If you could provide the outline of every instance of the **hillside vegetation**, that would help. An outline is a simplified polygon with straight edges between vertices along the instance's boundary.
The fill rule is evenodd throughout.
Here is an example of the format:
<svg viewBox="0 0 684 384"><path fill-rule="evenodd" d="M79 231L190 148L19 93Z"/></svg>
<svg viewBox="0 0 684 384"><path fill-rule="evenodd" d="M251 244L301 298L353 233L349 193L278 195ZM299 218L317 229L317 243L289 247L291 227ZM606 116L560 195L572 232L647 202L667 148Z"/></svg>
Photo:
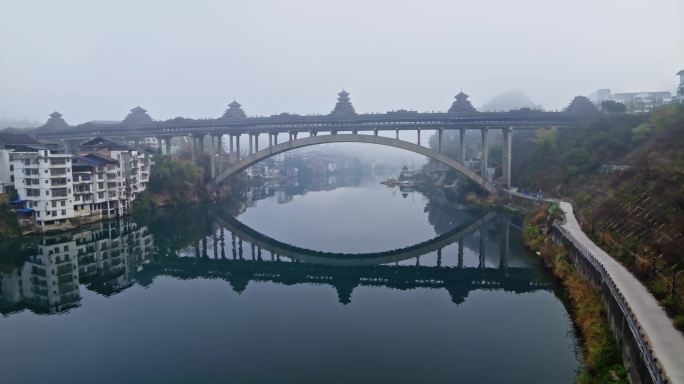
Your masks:
<svg viewBox="0 0 684 384"><path fill-rule="evenodd" d="M198 202L205 198L206 195L202 181L202 169L192 161L175 156L157 156L155 158L151 173L148 190L140 194L139 200L136 203L136 210L146 210L158 206L178 205L186 203Z"/></svg>
<svg viewBox="0 0 684 384"><path fill-rule="evenodd" d="M8 195L4 194L0 194L0 238L4 238L16 236L21 233L21 229L16 215L10 208Z"/></svg>
<svg viewBox="0 0 684 384"><path fill-rule="evenodd" d="M671 105L657 110L649 116L640 116L620 114L604 114L584 124L577 129L555 130L540 130L527 134L519 132L514 143L514 184L523 188L540 189L545 193L570 199L576 204L585 230L610 253L642 280L673 316L678 327L684 329L684 152L684 106ZM601 165L627 166L620 169L607 169Z"/></svg>

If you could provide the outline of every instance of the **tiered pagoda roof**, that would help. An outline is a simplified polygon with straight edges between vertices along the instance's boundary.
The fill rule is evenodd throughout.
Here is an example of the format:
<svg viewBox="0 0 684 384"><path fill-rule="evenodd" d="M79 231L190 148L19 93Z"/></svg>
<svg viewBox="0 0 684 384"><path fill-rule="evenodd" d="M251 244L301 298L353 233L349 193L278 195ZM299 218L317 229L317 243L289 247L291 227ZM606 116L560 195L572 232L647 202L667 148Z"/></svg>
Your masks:
<svg viewBox="0 0 684 384"><path fill-rule="evenodd" d="M40 129L60 129L69 128L69 126L66 122L62 117L62 114L56 111L52 113L47 121Z"/></svg>
<svg viewBox="0 0 684 384"><path fill-rule="evenodd" d="M448 111L450 113L460 113L477 112L476 110L468 99L468 95L462 92L460 92L455 96L455 100L452 105Z"/></svg>
<svg viewBox="0 0 684 384"><path fill-rule="evenodd" d="M226 110L221 118L224 119L243 119L247 117L245 111L241 108L241 104L234 100L234 101L229 104L229 108L227 109Z"/></svg>
<svg viewBox="0 0 684 384"><path fill-rule="evenodd" d="M153 119L148 115L146 110L138 106L134 107L136 108L131 109L129 114L124 118L123 123L126 124L143 124L152 123Z"/></svg>
<svg viewBox="0 0 684 384"><path fill-rule="evenodd" d="M597 107L585 96L576 96L571 102L565 109L565 112L567 112L577 116L591 116L599 114Z"/></svg>
<svg viewBox="0 0 684 384"><path fill-rule="evenodd" d="M355 110L351 102L349 97L349 93L343 90L338 94L338 100L334 108L330 114L332 116L337 116L341 117L350 116L356 116Z"/></svg>

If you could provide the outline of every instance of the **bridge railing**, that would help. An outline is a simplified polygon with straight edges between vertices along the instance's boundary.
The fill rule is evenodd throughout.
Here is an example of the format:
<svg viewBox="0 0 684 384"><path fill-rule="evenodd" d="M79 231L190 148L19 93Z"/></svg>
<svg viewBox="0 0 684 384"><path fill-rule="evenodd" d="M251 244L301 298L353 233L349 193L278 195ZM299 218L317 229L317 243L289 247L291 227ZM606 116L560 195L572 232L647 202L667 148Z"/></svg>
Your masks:
<svg viewBox="0 0 684 384"><path fill-rule="evenodd" d="M599 273L603 282L604 282L621 311L636 342L639 350L653 383L660 384L665 384L669 382L658 363L657 359L653 356L653 352L638 320L621 292L602 263L567 230L562 226L562 222L556 222L552 225L574 246L581 256L585 258Z"/></svg>

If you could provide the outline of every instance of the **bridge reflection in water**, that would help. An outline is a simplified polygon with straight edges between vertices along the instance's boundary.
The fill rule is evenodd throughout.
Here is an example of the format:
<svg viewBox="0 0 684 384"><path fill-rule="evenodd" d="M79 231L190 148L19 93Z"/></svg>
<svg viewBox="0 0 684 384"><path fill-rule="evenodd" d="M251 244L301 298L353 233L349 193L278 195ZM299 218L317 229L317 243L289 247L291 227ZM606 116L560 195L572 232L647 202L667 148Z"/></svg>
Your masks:
<svg viewBox="0 0 684 384"><path fill-rule="evenodd" d="M304 284L326 284L335 288L340 302L344 304L350 303L353 289L358 286L381 286L398 289L432 288L447 289L453 302L459 304L464 302L470 291L478 289L500 289L521 293L550 288L548 283L537 269L522 267L509 267L507 261L510 224L505 220L506 232L500 248L498 265L487 267L483 227L492 221L504 220L492 211L477 219L473 220L435 238L415 245L395 250L360 254L324 252L302 248L281 242L258 232L230 216L217 217L216 222L222 226L214 235L203 239L194 245L194 256L158 258L146 266L144 273L150 280L160 274L183 279L206 278L216 278L228 281L236 292L243 292L250 281L271 282L287 285ZM467 238L478 236L478 260L476 267L464 267L464 246ZM421 258L436 253L436 262L434 266L421 265ZM459 249L455 255L444 255L443 250L456 243ZM454 256L457 260L454 266L444 266L441 261L448 256Z"/></svg>
<svg viewBox="0 0 684 384"><path fill-rule="evenodd" d="M335 288L341 303L350 304L353 290L359 286L382 286L402 290L421 288L447 289L454 303L463 303L471 290L482 289L501 289L518 293L550 289L547 280L534 268L509 266L508 259L510 223L505 218L490 212L425 242L394 250L361 254L332 253L306 249L281 242L260 233L227 214L214 215L211 234L168 252L161 252L150 230L127 219L106 222L74 233L40 238L26 246L26 241L15 251L23 257L21 261L0 270L0 282L3 288L0 300L0 312L7 315L27 308L37 313L59 313L80 305L82 287L106 296L114 295L137 284L150 286L157 276L169 276L181 279L208 278L226 280L238 294L244 291L250 282L271 282L284 285L307 284L325 284ZM498 221L504 229L497 263L492 263L492 255L486 255L484 227ZM479 258L474 266L464 266L464 248L469 248ZM437 262L430 266L421 263L421 257L435 257ZM448 258L457 260L450 267L443 261Z"/></svg>

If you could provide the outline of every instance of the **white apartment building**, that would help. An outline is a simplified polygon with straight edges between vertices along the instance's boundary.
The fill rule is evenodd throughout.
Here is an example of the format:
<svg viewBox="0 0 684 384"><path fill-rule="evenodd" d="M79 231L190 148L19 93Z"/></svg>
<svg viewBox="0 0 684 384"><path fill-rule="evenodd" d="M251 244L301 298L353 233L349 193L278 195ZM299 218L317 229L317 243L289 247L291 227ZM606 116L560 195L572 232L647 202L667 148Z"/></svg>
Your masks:
<svg viewBox="0 0 684 384"><path fill-rule="evenodd" d="M16 146L40 146L42 144L30 136L23 134L0 133L0 193L4 192L7 193L14 185L13 175L11 170L10 157L10 153L13 152Z"/></svg>
<svg viewBox="0 0 684 384"><path fill-rule="evenodd" d="M132 202L136 200L140 192L146 190L148 186L150 175L150 171L152 163L151 156L141 150L134 149L129 146L99 137L84 143L80 147L82 153L86 152L91 156L98 156L104 159L110 159L118 162L118 166L116 170L117 177L116 182L120 181L123 188L119 190L119 194L123 211L125 213ZM114 181L113 172L110 166L106 171L108 184L108 188L113 187L110 183ZM115 196L109 188L107 194L111 197Z"/></svg>
<svg viewBox="0 0 684 384"><path fill-rule="evenodd" d="M43 146L14 146L14 150L10 154L10 171L12 175L14 187L20 199L25 201L25 207L34 210L34 217L37 225L42 227L68 224L68 220L74 217L74 200L71 167L71 155L60 150Z"/></svg>
<svg viewBox="0 0 684 384"><path fill-rule="evenodd" d="M82 144L80 156L75 157L54 146L43 144L27 135L9 134L0 134L0 192L9 192L14 188L18 196L18 202L27 216L33 214L36 224L44 230L55 229L73 224L70 220L76 218L81 223L119 216L126 214L131 204L148 186L152 162L150 154L99 137Z"/></svg>

